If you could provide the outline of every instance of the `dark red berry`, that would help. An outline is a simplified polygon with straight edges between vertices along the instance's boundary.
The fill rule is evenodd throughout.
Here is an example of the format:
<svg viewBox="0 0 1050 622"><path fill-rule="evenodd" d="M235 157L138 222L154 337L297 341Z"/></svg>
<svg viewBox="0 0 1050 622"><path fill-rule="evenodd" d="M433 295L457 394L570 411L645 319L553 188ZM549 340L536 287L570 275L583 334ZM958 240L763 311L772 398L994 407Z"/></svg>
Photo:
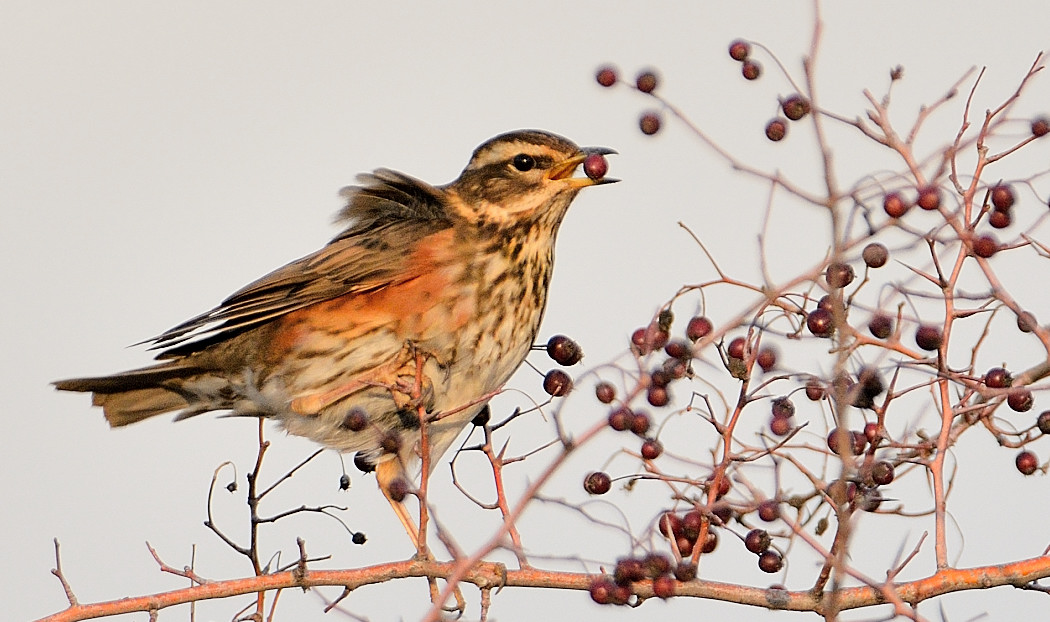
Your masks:
<svg viewBox="0 0 1050 622"><path fill-rule="evenodd" d="M670 357L674 359L688 359L692 357L692 352L690 344L683 340L673 340L668 342L664 348L665 353Z"/></svg>
<svg viewBox="0 0 1050 622"><path fill-rule="evenodd" d="M775 369L777 362L777 350L771 347L760 348L755 360L765 373Z"/></svg>
<svg viewBox="0 0 1050 622"><path fill-rule="evenodd" d="M552 396L559 397L566 395L571 391L573 384L569 375L565 372L559 369L555 369L548 372L544 378L543 387L546 392Z"/></svg>
<svg viewBox="0 0 1050 622"><path fill-rule="evenodd" d="M697 575L697 566L689 561L687 560L682 560L677 566L675 570L675 578L681 582L686 582L695 579Z"/></svg>
<svg viewBox="0 0 1050 622"><path fill-rule="evenodd" d="M998 252L999 248L999 244L996 238L990 234L985 234L974 238L972 242L972 247L974 255L983 258L990 258Z"/></svg>
<svg viewBox="0 0 1050 622"><path fill-rule="evenodd" d="M1038 327L1038 323L1034 315L1028 311L1024 311L1017 316L1016 323L1019 331L1026 333L1031 333Z"/></svg>
<svg viewBox="0 0 1050 622"><path fill-rule="evenodd" d="M1038 416L1036 421L1036 425L1040 432L1045 435L1050 433L1050 411L1044 411Z"/></svg>
<svg viewBox="0 0 1050 622"><path fill-rule="evenodd" d="M625 431L630 429L634 418L634 413L625 406L616 409L611 412L608 417L609 426L616 431Z"/></svg>
<svg viewBox="0 0 1050 622"><path fill-rule="evenodd" d="M787 129L787 123L782 119L777 118L768 122L765 128L765 136L771 141L776 142L780 141L786 137Z"/></svg>
<svg viewBox="0 0 1050 622"><path fill-rule="evenodd" d="M403 501L407 496L410 490L408 482L403 478L397 477L387 485L387 494L392 501L397 502Z"/></svg>
<svg viewBox="0 0 1050 622"><path fill-rule="evenodd" d="M617 81L618 77L615 68L608 66L603 66L596 72L596 79L599 84L604 87L612 87Z"/></svg>
<svg viewBox="0 0 1050 622"><path fill-rule="evenodd" d="M807 327L814 336L827 338L831 336L834 331L834 323L832 313L825 309L816 308L807 315Z"/></svg>
<svg viewBox="0 0 1050 622"><path fill-rule="evenodd" d="M609 604L613 604L613 594L617 586L613 582L612 580L605 576L594 577L589 586L589 592L590 596L595 603L602 605Z"/></svg>
<svg viewBox="0 0 1050 622"><path fill-rule="evenodd" d="M984 381L987 387L995 389L1008 388L1012 382L1011 376L1007 370L1001 367L995 367L988 370L984 376Z"/></svg>
<svg viewBox="0 0 1050 622"><path fill-rule="evenodd" d="M732 340L727 348L727 353L729 357L737 359L744 359L747 353L747 343L745 337L737 337Z"/></svg>
<svg viewBox="0 0 1050 622"><path fill-rule="evenodd" d="M650 553L641 560L647 576L652 579L671 574L672 566L670 559L666 555L659 553Z"/></svg>
<svg viewBox="0 0 1050 622"><path fill-rule="evenodd" d="M683 534L683 519L676 513L669 511L660 516L659 527L660 531L665 537L677 537Z"/></svg>
<svg viewBox="0 0 1050 622"><path fill-rule="evenodd" d="M992 211L988 216L988 222L993 228L1000 229L1004 229L1012 224L1012 216L1010 212Z"/></svg>
<svg viewBox="0 0 1050 622"><path fill-rule="evenodd" d="M871 477L873 482L877 485L887 485L893 481L895 474L894 468L892 464L886 461L878 461L873 464L871 471Z"/></svg>
<svg viewBox="0 0 1050 622"><path fill-rule="evenodd" d="M713 324L706 316L697 316L690 319L687 325L686 332L687 338L695 342L709 334L713 329Z"/></svg>
<svg viewBox="0 0 1050 622"><path fill-rule="evenodd" d="M791 418L795 413L795 407L792 401L787 397L778 397L773 400L771 404L771 411L773 416L777 418Z"/></svg>
<svg viewBox="0 0 1050 622"><path fill-rule="evenodd" d="M584 487L585 491L592 495L602 495L607 493L611 488L611 478L607 473L599 471L588 473L584 480Z"/></svg>
<svg viewBox="0 0 1050 622"><path fill-rule="evenodd" d="M722 502L718 502L712 508L712 513L718 520L713 524L720 525L726 525L733 516L733 509L728 503ZM727 484L728 480L723 478L723 484Z"/></svg>
<svg viewBox="0 0 1050 622"><path fill-rule="evenodd" d="M644 71L639 73L636 79L636 86L638 90L644 93L651 93L656 87L658 83L658 79L656 75L653 71Z"/></svg>
<svg viewBox="0 0 1050 622"><path fill-rule="evenodd" d="M654 407L662 407L669 404L671 397L666 386L660 386L652 385L647 391L647 402Z"/></svg>
<svg viewBox="0 0 1050 622"><path fill-rule="evenodd" d="M805 391L807 398L813 401L818 401L824 398L826 394L826 390L823 384L819 380L811 379L806 384Z"/></svg>
<svg viewBox="0 0 1050 622"><path fill-rule="evenodd" d="M641 412L636 412L632 416L630 428L632 432L639 436L643 436L647 433L651 426L651 420L648 414Z"/></svg>
<svg viewBox="0 0 1050 622"><path fill-rule="evenodd" d="M780 516L779 502L774 499L769 499L760 503L758 507L758 515L761 520L765 522L772 522L778 519Z"/></svg>
<svg viewBox="0 0 1050 622"><path fill-rule="evenodd" d="M738 39L732 42L729 47L729 56L734 60L742 62L748 58L750 54L751 48L750 44L742 40Z"/></svg>
<svg viewBox="0 0 1050 622"><path fill-rule="evenodd" d="M862 250L862 259L869 268L879 268L885 265L888 260L888 250L882 243L870 243Z"/></svg>
<svg viewBox="0 0 1050 622"><path fill-rule="evenodd" d="M794 427L792 418L788 417L779 417L773 416L770 421L769 425L770 431L773 435L782 437L788 435Z"/></svg>
<svg viewBox="0 0 1050 622"><path fill-rule="evenodd" d="M810 112L811 108L809 101L799 95L792 95L782 101L781 105L783 113L789 120L796 121L802 119Z"/></svg>
<svg viewBox="0 0 1050 622"><path fill-rule="evenodd" d="M886 339L893 333L894 325L894 320L888 315L881 313L876 313L869 322L868 327L870 333L875 337L881 339Z"/></svg>
<svg viewBox="0 0 1050 622"><path fill-rule="evenodd" d="M876 445L881 438L881 434L879 430L879 425L875 422L867 422L863 429L863 433L868 442L872 445Z"/></svg>
<svg viewBox="0 0 1050 622"><path fill-rule="evenodd" d="M695 541L698 537L704 522L704 518L702 513L695 509L686 513L682 520L682 528L681 535L690 540Z"/></svg>
<svg viewBox="0 0 1050 622"><path fill-rule="evenodd" d="M599 180L603 178L608 171L609 166L608 161L603 154L592 153L587 155L583 163L583 169L586 176L593 180Z"/></svg>
<svg viewBox="0 0 1050 622"><path fill-rule="evenodd" d="M712 553L717 547L719 540L718 534L713 528L709 528L702 549L701 549L704 554Z"/></svg>
<svg viewBox="0 0 1050 622"><path fill-rule="evenodd" d="M855 277L855 273L851 265L845 263L837 262L829 265L826 271L825 276L829 286L833 288L840 288L845 287L851 283Z"/></svg>
<svg viewBox="0 0 1050 622"><path fill-rule="evenodd" d="M1004 184L998 184L991 189L991 201L993 206L996 211L1008 211L1013 205L1015 201L1015 196L1011 186Z"/></svg>
<svg viewBox="0 0 1050 622"><path fill-rule="evenodd" d="M694 541L684 537L678 537L676 540L676 545L682 557L687 557L691 556L694 546Z"/></svg>
<svg viewBox="0 0 1050 622"><path fill-rule="evenodd" d="M663 445L658 439L647 439L642 444L640 453L645 460L654 460L660 456L663 452Z"/></svg>
<svg viewBox="0 0 1050 622"><path fill-rule="evenodd" d="M620 585L628 585L633 582L641 581L646 578L646 573L645 568L641 560L634 558L622 558L617 561L614 571L613 577L615 582Z"/></svg>
<svg viewBox="0 0 1050 622"><path fill-rule="evenodd" d="M748 80L755 80L759 78L762 72L761 65L755 61L751 60L745 60L742 65L741 72L744 78Z"/></svg>
<svg viewBox="0 0 1050 622"><path fill-rule="evenodd" d="M368 418L363 409L355 407L346 415L340 425L344 429L356 432L364 430L368 424Z"/></svg>
<svg viewBox="0 0 1050 622"><path fill-rule="evenodd" d="M759 567L763 572L770 573L775 573L780 571L783 567L783 560L780 554L773 550L766 550L760 555L758 563Z"/></svg>
<svg viewBox="0 0 1050 622"><path fill-rule="evenodd" d="M772 539L766 530L756 528L749 531L745 536L744 543L747 550L756 554L760 554L767 550L772 543Z"/></svg>
<svg viewBox="0 0 1050 622"><path fill-rule="evenodd" d="M916 344L923 350L932 351L938 350L941 346L943 342L943 336L939 327L931 325L923 325L918 328L915 335Z"/></svg>
<svg viewBox="0 0 1050 622"><path fill-rule="evenodd" d="M605 382L599 382L595 388L595 394L598 401L604 404L609 404L616 398L616 389L611 383Z"/></svg>
<svg viewBox="0 0 1050 622"><path fill-rule="evenodd" d="M649 111L642 114L639 120L639 127L643 134L652 135L658 132L661 126L661 120L659 114L653 111Z"/></svg>
<svg viewBox="0 0 1050 622"><path fill-rule="evenodd" d="M1015 464L1018 471L1025 475L1031 475L1039 468L1038 459L1033 452L1026 450L1019 453L1015 459Z"/></svg>
<svg viewBox="0 0 1050 622"><path fill-rule="evenodd" d="M564 335L554 335L547 341L546 350L549 356L559 364L567 366L573 365L579 362L582 358L583 354L579 344L572 339Z"/></svg>
<svg viewBox="0 0 1050 622"><path fill-rule="evenodd" d="M1030 390L1024 387L1012 388L1008 393L1007 398L1008 407L1017 412L1025 412L1031 409L1034 404L1034 399Z"/></svg>
<svg viewBox="0 0 1050 622"><path fill-rule="evenodd" d="M1039 117L1032 121L1031 128L1032 135L1036 137L1041 137L1050 133L1050 119L1043 117Z"/></svg>
<svg viewBox="0 0 1050 622"><path fill-rule="evenodd" d="M843 442L846 442L847 454L854 454L853 436L851 431L835 427L830 430L826 440L828 448L834 453L841 454L840 448Z"/></svg>
<svg viewBox="0 0 1050 622"><path fill-rule="evenodd" d="M898 193L894 192L887 194L884 198L884 210L890 217L897 218L903 217L910 208L910 204Z"/></svg>
<svg viewBox="0 0 1050 622"><path fill-rule="evenodd" d="M674 596L676 587L676 582L674 578L670 576L661 576L653 580L653 592L655 596L662 599L666 599Z"/></svg>
<svg viewBox="0 0 1050 622"><path fill-rule="evenodd" d="M918 193L917 203L922 210L933 211L939 209L941 202L941 192L939 186L931 186L922 187Z"/></svg>

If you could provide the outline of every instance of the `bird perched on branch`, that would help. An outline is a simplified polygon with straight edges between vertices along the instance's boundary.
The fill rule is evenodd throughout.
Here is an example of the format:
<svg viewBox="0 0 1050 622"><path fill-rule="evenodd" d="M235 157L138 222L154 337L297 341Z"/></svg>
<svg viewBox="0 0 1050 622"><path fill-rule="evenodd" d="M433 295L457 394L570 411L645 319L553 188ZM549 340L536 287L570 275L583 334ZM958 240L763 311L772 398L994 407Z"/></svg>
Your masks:
<svg viewBox="0 0 1050 622"><path fill-rule="evenodd" d="M320 250L284 266L241 289L213 309L178 325L150 341L160 364L107 376L65 380L54 383L59 390L89 392L112 426L124 426L162 413L177 412L176 420L215 410L275 419L286 430L344 452L356 452L376 467L378 483L413 539L415 531L402 502L412 469L426 450L432 468L462 430L519 367L536 338L546 302L557 231L573 199L582 188L617 181L604 177L606 148L580 148L563 137L531 129L499 135L479 146L457 180L437 187L392 170L378 169L342 191L347 203L337 218L346 228ZM573 176L586 159L588 176Z"/></svg>

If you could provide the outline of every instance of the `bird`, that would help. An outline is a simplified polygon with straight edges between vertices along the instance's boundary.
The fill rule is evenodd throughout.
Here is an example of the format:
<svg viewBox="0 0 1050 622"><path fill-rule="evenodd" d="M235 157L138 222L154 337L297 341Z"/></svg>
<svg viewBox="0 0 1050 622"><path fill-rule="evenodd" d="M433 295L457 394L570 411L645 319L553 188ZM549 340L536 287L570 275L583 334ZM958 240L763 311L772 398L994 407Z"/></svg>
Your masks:
<svg viewBox="0 0 1050 622"><path fill-rule="evenodd" d="M439 187L385 167L357 177L357 184L340 191L345 203L335 220L344 229L319 250L275 270L230 295L217 306L138 345L151 344L159 363L111 375L54 381L58 391L90 392L111 427L125 426L163 413L175 413L176 421L211 411L273 419L286 431L341 452L352 452L375 469L378 485L416 545L416 529L402 501L426 450L432 470L457 437L524 361L536 339L547 302L557 232L580 189L619 181L605 176L605 156L617 152L603 147L582 148L564 137L542 130L518 130L499 135L479 145L457 179ZM582 177L574 173L588 158L599 162Z"/></svg>

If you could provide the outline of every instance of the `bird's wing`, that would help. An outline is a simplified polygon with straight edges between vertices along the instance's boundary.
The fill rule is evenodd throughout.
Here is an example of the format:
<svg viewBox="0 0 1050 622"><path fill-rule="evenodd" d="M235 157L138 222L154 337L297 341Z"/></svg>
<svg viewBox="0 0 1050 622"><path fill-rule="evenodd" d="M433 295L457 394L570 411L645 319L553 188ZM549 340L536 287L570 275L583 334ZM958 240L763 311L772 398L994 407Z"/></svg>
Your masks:
<svg viewBox="0 0 1050 622"><path fill-rule="evenodd" d="M336 220L349 223L347 228L322 249L279 268L231 295L215 308L174 327L149 341L154 349L166 349L157 358L170 358L187 355L294 310L350 293L374 291L416 275L406 274L406 267L415 247L423 238L450 227L441 190L403 174L382 169L370 175L358 176L359 186L345 188L341 193L348 201Z"/></svg>

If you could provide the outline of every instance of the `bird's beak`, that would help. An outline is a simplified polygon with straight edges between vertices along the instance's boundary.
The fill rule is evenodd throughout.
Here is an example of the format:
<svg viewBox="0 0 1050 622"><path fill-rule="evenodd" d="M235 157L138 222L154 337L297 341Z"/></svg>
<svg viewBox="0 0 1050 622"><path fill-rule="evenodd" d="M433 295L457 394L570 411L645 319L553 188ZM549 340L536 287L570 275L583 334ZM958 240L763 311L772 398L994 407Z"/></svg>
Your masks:
<svg viewBox="0 0 1050 622"><path fill-rule="evenodd" d="M580 188L618 182L619 179L604 177L593 179L589 177L572 177L577 167L590 155L595 154L602 155L617 154L615 150L603 147L587 147L581 149L577 155L557 163L551 167L547 174L548 179L561 181L573 187Z"/></svg>

